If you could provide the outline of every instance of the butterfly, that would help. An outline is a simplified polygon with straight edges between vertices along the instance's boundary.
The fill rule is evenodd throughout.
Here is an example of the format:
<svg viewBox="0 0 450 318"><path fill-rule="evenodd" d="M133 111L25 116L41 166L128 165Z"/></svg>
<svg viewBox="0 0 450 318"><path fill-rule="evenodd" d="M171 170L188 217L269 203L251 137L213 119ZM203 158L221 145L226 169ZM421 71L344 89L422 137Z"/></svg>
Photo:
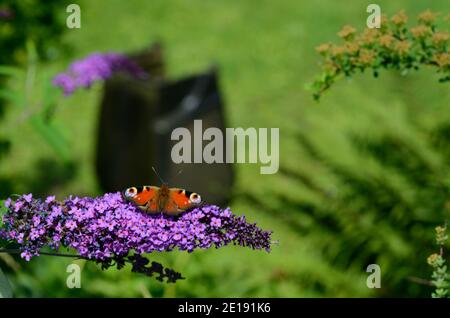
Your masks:
<svg viewBox="0 0 450 318"><path fill-rule="evenodd" d="M170 215L177 215L193 207L199 206L202 202L201 196L197 193L178 188L169 188L167 184L163 183L161 187L153 186L148 186L132 187L125 189L122 193L125 200L133 202L140 209L149 213L164 213Z"/></svg>

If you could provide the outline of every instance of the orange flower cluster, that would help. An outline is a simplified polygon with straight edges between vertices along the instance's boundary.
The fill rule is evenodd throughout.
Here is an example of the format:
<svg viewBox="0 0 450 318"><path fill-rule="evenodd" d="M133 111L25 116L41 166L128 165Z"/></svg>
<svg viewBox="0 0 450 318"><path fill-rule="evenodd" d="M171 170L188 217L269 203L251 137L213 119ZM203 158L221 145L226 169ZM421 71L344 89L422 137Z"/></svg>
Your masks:
<svg viewBox="0 0 450 318"><path fill-rule="evenodd" d="M417 18L418 24L408 28L408 17L403 9L390 18L382 16L380 28L365 29L359 34L354 26L346 25L336 34L344 41L340 44L326 43L319 45L316 49L323 58L322 65L322 73L312 85L315 99L319 99L323 92L329 88L337 79L343 76L350 76L356 72L371 69L374 75L378 75L380 69L396 69L402 72L411 69L418 69L422 65L436 66L437 72L442 74L441 82L450 81L450 60L449 43L450 37L448 31L437 31L437 25L439 13L432 12L428 10L420 14ZM448 21L450 15L443 19Z"/></svg>

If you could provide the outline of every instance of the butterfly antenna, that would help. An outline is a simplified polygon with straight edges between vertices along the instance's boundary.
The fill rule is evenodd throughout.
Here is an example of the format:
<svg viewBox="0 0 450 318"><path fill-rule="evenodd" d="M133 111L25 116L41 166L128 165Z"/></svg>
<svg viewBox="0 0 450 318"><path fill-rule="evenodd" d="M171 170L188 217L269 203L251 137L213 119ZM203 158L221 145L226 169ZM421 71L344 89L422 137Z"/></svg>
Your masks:
<svg viewBox="0 0 450 318"><path fill-rule="evenodd" d="M162 184L165 184L164 180L162 179L154 167L152 165L152 169L155 174L158 178Z"/></svg>
<svg viewBox="0 0 450 318"><path fill-rule="evenodd" d="M176 179L183 171L181 168L172 178L171 176L170 182L171 184L175 184Z"/></svg>
<svg viewBox="0 0 450 318"><path fill-rule="evenodd" d="M175 179L181 174L183 170L181 169L180 169L177 174L172 178Z"/></svg>

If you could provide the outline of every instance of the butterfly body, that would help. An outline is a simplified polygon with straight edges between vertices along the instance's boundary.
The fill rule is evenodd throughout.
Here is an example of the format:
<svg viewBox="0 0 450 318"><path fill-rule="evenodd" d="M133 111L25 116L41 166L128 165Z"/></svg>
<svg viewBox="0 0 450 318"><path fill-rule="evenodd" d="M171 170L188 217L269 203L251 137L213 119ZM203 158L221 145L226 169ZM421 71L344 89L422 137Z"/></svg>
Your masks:
<svg viewBox="0 0 450 318"><path fill-rule="evenodd" d="M129 201L134 203L138 208L148 213L164 213L170 215L176 215L185 211L190 208L201 205L201 197L196 193L177 188L169 188L167 184L163 183L161 187L153 186L132 187L125 189L122 193L124 198Z"/></svg>

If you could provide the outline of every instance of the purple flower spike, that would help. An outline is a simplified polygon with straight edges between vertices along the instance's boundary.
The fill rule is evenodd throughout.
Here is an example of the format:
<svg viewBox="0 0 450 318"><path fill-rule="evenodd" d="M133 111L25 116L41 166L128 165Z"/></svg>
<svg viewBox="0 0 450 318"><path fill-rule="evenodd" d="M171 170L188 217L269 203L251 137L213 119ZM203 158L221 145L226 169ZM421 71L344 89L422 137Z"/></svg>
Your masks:
<svg viewBox="0 0 450 318"><path fill-rule="evenodd" d="M24 259L28 260L33 256L37 256L42 248L47 246L56 250L61 246L75 249L81 257L101 263L102 268L107 268L113 264L120 268L127 262L131 263L133 271L144 273L150 276L154 273L160 273L159 280L166 277L169 282L181 278L181 275L154 262L148 267L149 261L140 255L157 251L170 251L177 249L191 252L196 249L218 248L231 243L256 249L264 249L270 252L271 240L271 232L265 231L253 224L248 223L245 218L234 215L229 209L222 209L213 205L198 207L174 217L158 214L151 215L142 212L133 204L125 201L119 192L106 194L96 198L83 197L85 198L71 197L60 203L52 196L44 200L32 198L32 194L19 196L15 201L8 199L5 205L7 211L3 218L3 227L0 231L0 238L19 244Z"/></svg>
<svg viewBox="0 0 450 318"><path fill-rule="evenodd" d="M135 63L126 56L122 54L114 53L93 53L85 58L74 62L70 65L68 71L59 74L54 77L53 82L54 85L62 88L66 96L71 95L77 88L89 88L94 82L106 80L111 77L114 73L121 72L127 73L137 78L143 79L147 78L147 74Z"/></svg>

